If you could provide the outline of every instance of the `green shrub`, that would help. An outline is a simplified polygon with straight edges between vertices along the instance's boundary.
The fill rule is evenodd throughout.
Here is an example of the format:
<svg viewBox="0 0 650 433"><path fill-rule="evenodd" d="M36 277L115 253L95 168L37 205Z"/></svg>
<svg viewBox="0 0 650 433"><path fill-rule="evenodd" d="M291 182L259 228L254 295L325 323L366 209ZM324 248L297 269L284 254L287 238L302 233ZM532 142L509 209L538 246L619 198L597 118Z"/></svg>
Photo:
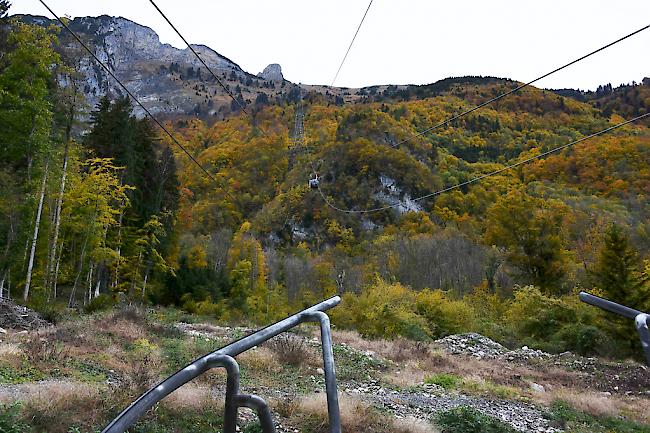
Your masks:
<svg viewBox="0 0 650 433"><path fill-rule="evenodd" d="M461 333L472 330L476 317L476 312L468 303L463 300L458 300L450 299L447 293L440 290L426 290L418 291L415 297L416 301L415 306L415 312L422 317L426 319L429 324L434 326L432 331L436 339L447 335Z"/></svg>
<svg viewBox="0 0 650 433"><path fill-rule="evenodd" d="M561 400L557 400L551 405L551 409L549 417L557 426L571 433L609 433L613 432L620 433L650 433L650 428L646 425L641 425L635 422L619 418L609 417L596 417L579 411L573 408L568 402Z"/></svg>
<svg viewBox="0 0 650 433"><path fill-rule="evenodd" d="M582 355L587 355L596 353L603 354L603 348L610 347L610 341L606 334L599 328L595 326L577 323L565 326L552 336L552 341L560 343L561 347L560 351L570 350Z"/></svg>
<svg viewBox="0 0 650 433"><path fill-rule="evenodd" d="M30 429L28 425L21 422L19 417L20 407L18 404L13 404L9 405L0 405L0 433L26 433L30 431Z"/></svg>
<svg viewBox="0 0 650 433"><path fill-rule="evenodd" d="M0 383L11 384L18 384L30 382L35 382L46 378L45 374L41 371L30 364L26 361L22 363L21 367L17 368L11 365L4 363L0 363Z"/></svg>
<svg viewBox="0 0 650 433"><path fill-rule="evenodd" d="M359 295L349 294L344 295L344 301L339 308L333 310L332 315L335 323L344 327L357 329L364 336L375 338L394 338L399 336L419 340L425 340L431 337L431 324L423 317L419 315L413 310L415 303L415 292L398 283L392 284L379 280Z"/></svg>
<svg viewBox="0 0 650 433"><path fill-rule="evenodd" d="M598 309L580 302L575 294L558 297L544 295L536 287L528 286L517 290L511 303L504 317L505 326L514 332L520 343L550 352L572 351L585 355L607 353L609 344L609 340L601 330L605 328Z"/></svg>
<svg viewBox="0 0 650 433"><path fill-rule="evenodd" d="M100 294L100 295L91 300L85 308L84 308L86 313L91 313L108 310L109 309L116 305L116 299L112 295L104 294Z"/></svg>
<svg viewBox="0 0 650 433"><path fill-rule="evenodd" d="M459 407L436 414L434 421L439 428L441 433L516 433L515 429L491 416L485 415L474 409L467 407Z"/></svg>
<svg viewBox="0 0 650 433"><path fill-rule="evenodd" d="M340 307L332 312L334 322L340 326L357 329L363 335L375 338L388 338L403 337L415 340L427 340L451 334L470 331L475 320L475 313L472 307L462 300L451 299L446 292L439 290L424 290L417 292L398 283L387 283L379 278L374 284L366 288L360 295L346 294Z"/></svg>
<svg viewBox="0 0 650 433"><path fill-rule="evenodd" d="M462 378L458 376L451 374L443 373L435 374L426 378L425 383L437 385L442 387L447 390L454 389L462 382Z"/></svg>

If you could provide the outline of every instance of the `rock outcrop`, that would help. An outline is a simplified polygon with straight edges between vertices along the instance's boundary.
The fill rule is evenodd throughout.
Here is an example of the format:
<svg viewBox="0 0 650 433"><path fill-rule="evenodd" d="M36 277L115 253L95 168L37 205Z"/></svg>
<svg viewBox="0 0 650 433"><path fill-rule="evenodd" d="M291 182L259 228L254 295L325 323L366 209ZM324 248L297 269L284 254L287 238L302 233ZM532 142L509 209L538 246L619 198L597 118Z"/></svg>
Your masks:
<svg viewBox="0 0 650 433"><path fill-rule="evenodd" d="M100 16L76 18L69 23L70 27L93 50L96 55L152 113L173 115L197 115L201 117L224 116L233 110L232 101L229 96L188 48L180 49L161 42L156 32L150 28L121 17ZM277 95L281 91L273 86L265 86L264 81L246 72L237 64L205 45L193 45L194 49L217 76L237 97L246 102L255 100L259 93L266 93L269 98ZM70 35L63 31L60 35L62 49L73 55L80 56L79 67L84 78L82 84L88 105L93 109L102 96L108 94L113 97L126 95L123 90L78 44ZM20 19L28 23L45 26L57 23L45 17L24 15ZM273 80L282 78L280 65L269 65L268 79ZM139 117L145 114L137 106L134 110Z"/></svg>
<svg viewBox="0 0 650 433"><path fill-rule="evenodd" d="M262 72L258 73L258 77L262 78L266 80L277 81L283 81L284 78L282 72L281 66L278 64L269 64Z"/></svg>

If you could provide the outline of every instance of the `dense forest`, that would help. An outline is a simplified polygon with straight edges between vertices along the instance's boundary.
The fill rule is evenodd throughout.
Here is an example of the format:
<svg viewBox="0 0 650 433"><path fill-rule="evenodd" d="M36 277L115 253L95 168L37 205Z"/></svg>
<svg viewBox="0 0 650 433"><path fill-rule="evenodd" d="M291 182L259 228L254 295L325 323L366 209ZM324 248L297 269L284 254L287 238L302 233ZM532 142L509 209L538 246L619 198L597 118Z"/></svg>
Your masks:
<svg viewBox="0 0 650 433"><path fill-rule="evenodd" d="M427 86L363 90L361 100L350 104L293 85L281 102L261 98L251 116L237 110L214 124L190 117L167 122L174 136L212 176L212 180L148 119L135 116L131 100L109 95L93 108L85 103L80 70L81 47L58 44L58 28L29 25L7 18L8 2L0 2L0 277L0 294L31 306L54 319L64 311L94 311L125 302L167 305L229 321L268 322L322 298L342 292L344 301L333 314L334 323L372 337L404 336L422 341L472 329L508 344L527 344L549 350L624 356L638 352L634 328L577 301L577 290L587 290L640 309L650 309L650 132L648 122L628 126L471 185L422 200L413 199L547 151L646 112L650 106L650 80L614 88L607 84L596 92L552 91L529 87L452 123L419 136L415 134L519 84L505 79L456 78ZM329 205L357 211L399 203L395 208L363 214L340 212ZM304 141L296 138L295 118L304 111ZM310 188L307 181L317 171L321 191Z"/></svg>

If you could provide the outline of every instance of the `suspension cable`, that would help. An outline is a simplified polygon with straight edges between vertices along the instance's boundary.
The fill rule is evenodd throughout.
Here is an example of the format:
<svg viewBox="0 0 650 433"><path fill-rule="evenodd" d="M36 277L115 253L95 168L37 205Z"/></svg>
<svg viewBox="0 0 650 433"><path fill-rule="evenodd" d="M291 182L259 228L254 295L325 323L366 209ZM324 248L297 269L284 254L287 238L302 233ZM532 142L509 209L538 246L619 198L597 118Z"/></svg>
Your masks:
<svg viewBox="0 0 650 433"><path fill-rule="evenodd" d="M210 179L216 183L218 187L222 187L219 181L200 164L195 158L175 137L138 99L97 56L65 22L46 4L44 0L39 0L40 2L56 19L76 40L94 59L119 85L129 96L146 114L153 122L157 124L184 153L188 156L190 160L202 170ZM223 190L228 196L233 197L224 188Z"/></svg>
<svg viewBox="0 0 650 433"><path fill-rule="evenodd" d="M221 80L207 64L190 43L186 39L153 0L149 0L154 7L182 40L200 62L208 71L217 82L227 93L230 97L240 108L245 114L253 119L253 115L249 114L246 108L239 99L236 98L230 90ZM265 137L269 137L263 128L259 127L259 129Z"/></svg>
<svg viewBox="0 0 650 433"><path fill-rule="evenodd" d="M362 18L352 39L344 56L334 77L330 85L332 87L338 76L354 43L355 40L368 13L373 2L373 0L371 0Z"/></svg>
<svg viewBox="0 0 650 433"><path fill-rule="evenodd" d="M481 175L460 183L411 199L410 201L415 202L436 196L480 181L484 179L501 173L525 164L534 160L540 159L546 156L590 139L607 133L629 124L650 116L650 112L612 126L605 129L544 152L538 155L532 156L488 173ZM337 206L329 200L319 187L318 190L325 203L333 209L339 212L351 214L363 214L377 212L403 206L402 202L390 205L362 210L344 209Z"/></svg>
<svg viewBox="0 0 650 433"><path fill-rule="evenodd" d="M432 131L461 118L477 110L525 88L540 80L558 72L604 50L648 29L650 25L647 25L639 29L622 37L599 48L570 62L559 67L517 87L490 99L465 111L451 117L431 127L417 133L391 146L396 147L418 137L422 136L428 132Z"/></svg>

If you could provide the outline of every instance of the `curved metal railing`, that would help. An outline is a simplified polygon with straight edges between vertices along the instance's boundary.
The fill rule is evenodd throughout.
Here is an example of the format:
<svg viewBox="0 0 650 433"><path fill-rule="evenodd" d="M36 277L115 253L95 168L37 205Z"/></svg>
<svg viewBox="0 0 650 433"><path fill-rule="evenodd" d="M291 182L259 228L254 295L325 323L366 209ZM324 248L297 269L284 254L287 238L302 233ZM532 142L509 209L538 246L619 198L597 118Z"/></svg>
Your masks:
<svg viewBox="0 0 650 433"><path fill-rule="evenodd" d="M331 433L341 433L340 417L330 323L329 318L324 312L339 304L341 297L335 296L255 332L197 359L147 391L122 412L104 429L101 433L123 433L134 424L150 409L170 393L204 373L213 368L222 367L226 369L227 379L224 418L224 433L236 433L238 407L248 407L256 411L264 433L275 433L275 428L270 410L266 402L259 396L239 393L239 367L234 357L302 323L309 322L319 322L320 326L325 378L328 412Z"/></svg>
<svg viewBox="0 0 650 433"><path fill-rule="evenodd" d="M585 292L580 292L579 295L580 300L591 305L596 306L602 309L622 316L634 320L636 327L646 359L646 363L650 366L650 333L649 329L650 319L650 315L648 314L620 304L614 302Z"/></svg>

